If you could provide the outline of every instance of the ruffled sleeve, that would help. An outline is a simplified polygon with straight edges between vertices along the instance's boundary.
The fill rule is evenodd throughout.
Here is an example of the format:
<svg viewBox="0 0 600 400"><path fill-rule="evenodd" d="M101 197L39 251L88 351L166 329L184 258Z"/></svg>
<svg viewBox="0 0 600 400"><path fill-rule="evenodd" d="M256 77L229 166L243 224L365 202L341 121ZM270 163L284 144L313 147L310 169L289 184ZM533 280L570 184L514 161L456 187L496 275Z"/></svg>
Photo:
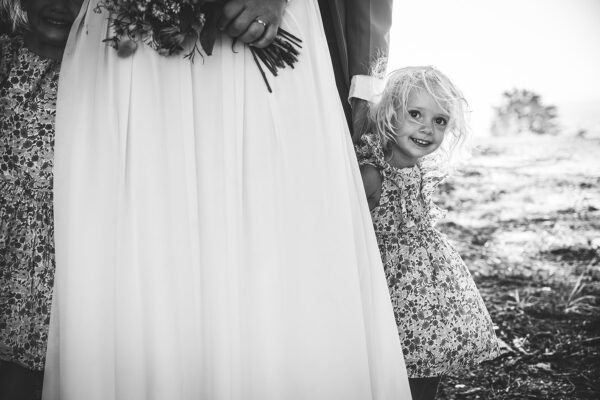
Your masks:
<svg viewBox="0 0 600 400"><path fill-rule="evenodd" d="M384 165L383 160L383 152L379 144L379 140L377 136L371 133L362 135L361 142L355 145L355 150L359 164L360 165L372 165L379 169L383 168Z"/></svg>

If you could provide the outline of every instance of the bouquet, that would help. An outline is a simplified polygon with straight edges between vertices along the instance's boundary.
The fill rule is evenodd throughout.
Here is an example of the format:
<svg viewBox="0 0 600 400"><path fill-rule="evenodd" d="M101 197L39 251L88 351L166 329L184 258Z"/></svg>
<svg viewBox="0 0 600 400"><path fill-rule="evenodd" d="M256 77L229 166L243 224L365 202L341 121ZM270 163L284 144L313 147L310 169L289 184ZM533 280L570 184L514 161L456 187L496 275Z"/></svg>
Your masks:
<svg viewBox="0 0 600 400"><path fill-rule="evenodd" d="M218 33L217 24L222 8L222 2L213 0L102 0L97 4L96 11L100 12L104 9L110 13L110 24L115 34L104 39L123 57L131 55L137 49L138 41L145 43L162 55L168 56L180 54L187 43L193 43L192 49L184 56L193 62L196 54L211 56ZM268 47L262 49L253 47L249 47L269 92L273 91L264 72L263 65L276 77L278 70L289 66L293 68L298 59L301 40L280 27L276 37ZM232 50L236 43L234 38Z"/></svg>

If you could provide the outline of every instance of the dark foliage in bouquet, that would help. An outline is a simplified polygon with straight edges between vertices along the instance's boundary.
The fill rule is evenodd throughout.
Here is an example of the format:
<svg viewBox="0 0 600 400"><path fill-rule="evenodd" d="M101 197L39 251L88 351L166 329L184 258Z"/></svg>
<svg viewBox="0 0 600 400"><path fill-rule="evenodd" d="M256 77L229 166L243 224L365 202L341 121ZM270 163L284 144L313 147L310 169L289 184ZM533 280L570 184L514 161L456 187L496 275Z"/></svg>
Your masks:
<svg viewBox="0 0 600 400"><path fill-rule="evenodd" d="M104 40L117 50L119 55L125 57L131 55L137 48L137 42L144 42L163 56L179 55L184 49L186 43L193 43L192 49L184 56L193 61L196 54L211 56L219 32L216 25L222 11L222 1L216 0L102 0L97 5L96 12L109 11L113 35ZM276 77L278 69L288 66L293 68L298 59L301 40L280 27L276 37L268 47L262 49L249 47L270 93L271 89L264 70L263 65ZM234 39L233 46L237 43Z"/></svg>

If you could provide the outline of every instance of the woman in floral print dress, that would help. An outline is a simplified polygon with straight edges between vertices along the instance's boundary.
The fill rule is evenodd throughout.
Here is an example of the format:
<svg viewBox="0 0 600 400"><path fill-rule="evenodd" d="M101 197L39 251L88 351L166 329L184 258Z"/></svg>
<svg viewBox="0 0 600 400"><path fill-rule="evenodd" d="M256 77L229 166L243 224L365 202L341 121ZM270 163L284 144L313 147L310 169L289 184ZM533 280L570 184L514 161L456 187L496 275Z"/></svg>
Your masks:
<svg viewBox="0 0 600 400"><path fill-rule="evenodd" d="M3 14L11 17L17 33L0 35L0 278L0 399L31 399L36 380L40 380L44 369L54 274L54 259L52 175L56 100L60 59L72 22L78 10L77 1L31 0L26 2L8 1L3 3Z"/></svg>
<svg viewBox="0 0 600 400"><path fill-rule="evenodd" d="M411 67L392 72L380 101L372 107L368 121L371 133L365 135L358 151L361 169L394 309L414 399L433 399L441 376L455 372L496 356L497 342L492 322L480 295L468 270L458 253L434 226L443 213L432 201L432 194L445 175L443 153L448 151L466 134L462 95L446 77L432 67Z"/></svg>

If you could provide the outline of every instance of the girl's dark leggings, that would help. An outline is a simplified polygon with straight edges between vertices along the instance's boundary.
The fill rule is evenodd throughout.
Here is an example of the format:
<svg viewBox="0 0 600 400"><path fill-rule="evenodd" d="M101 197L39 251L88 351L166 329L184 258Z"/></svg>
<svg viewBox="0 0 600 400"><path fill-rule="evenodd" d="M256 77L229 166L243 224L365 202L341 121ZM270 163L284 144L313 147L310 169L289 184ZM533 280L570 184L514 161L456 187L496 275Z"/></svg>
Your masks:
<svg viewBox="0 0 600 400"><path fill-rule="evenodd" d="M409 383L412 395L412 400L433 400L435 399L438 386L441 380L441 376L437 377L417 378L409 378Z"/></svg>
<svg viewBox="0 0 600 400"><path fill-rule="evenodd" d="M34 371L11 362L0 361L0 399L5 400L32 400L36 388L41 388L41 383L43 380L43 371Z"/></svg>

